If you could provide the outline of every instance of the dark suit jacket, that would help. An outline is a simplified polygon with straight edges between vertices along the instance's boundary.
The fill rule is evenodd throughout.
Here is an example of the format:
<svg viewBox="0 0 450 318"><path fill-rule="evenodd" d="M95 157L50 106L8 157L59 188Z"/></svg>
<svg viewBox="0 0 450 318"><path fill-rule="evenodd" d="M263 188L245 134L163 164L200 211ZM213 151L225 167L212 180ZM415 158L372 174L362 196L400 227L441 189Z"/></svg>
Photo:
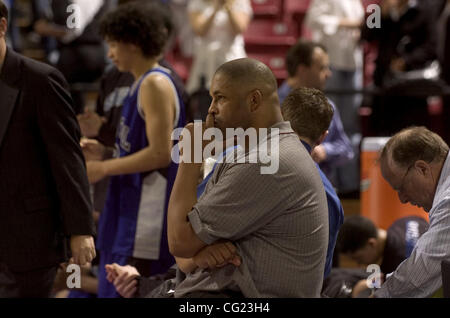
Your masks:
<svg viewBox="0 0 450 318"><path fill-rule="evenodd" d="M8 49L0 77L0 261L5 262L12 271L25 271L53 265L67 259L66 251L67 239L70 235L94 235L94 227L88 183L83 155L79 145L80 131L72 106L72 102L65 79L57 70L49 66L24 57Z"/></svg>

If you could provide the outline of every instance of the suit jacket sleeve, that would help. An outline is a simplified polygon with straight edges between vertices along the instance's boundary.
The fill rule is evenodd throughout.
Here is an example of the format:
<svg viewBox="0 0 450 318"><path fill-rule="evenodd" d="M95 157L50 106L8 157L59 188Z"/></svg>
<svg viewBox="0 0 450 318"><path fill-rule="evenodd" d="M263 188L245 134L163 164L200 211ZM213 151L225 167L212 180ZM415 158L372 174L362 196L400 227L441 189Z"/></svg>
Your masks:
<svg viewBox="0 0 450 318"><path fill-rule="evenodd" d="M48 76L43 88L41 101L37 102L37 121L50 164L51 172L59 198L59 211L65 235L95 235L90 194L84 158L79 143L81 135L72 105L72 100L68 91L68 86L62 75L54 70Z"/></svg>

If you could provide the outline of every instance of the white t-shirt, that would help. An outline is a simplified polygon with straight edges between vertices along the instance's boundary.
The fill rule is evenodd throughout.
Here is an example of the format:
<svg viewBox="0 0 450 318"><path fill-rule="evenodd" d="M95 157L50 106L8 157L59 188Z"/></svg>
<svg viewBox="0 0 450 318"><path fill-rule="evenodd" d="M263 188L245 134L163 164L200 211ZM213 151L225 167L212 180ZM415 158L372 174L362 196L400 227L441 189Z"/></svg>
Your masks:
<svg viewBox="0 0 450 318"><path fill-rule="evenodd" d="M204 74L206 81L206 86L209 87L213 75L218 67L224 63L236 59L246 57L244 41L242 34L236 34L229 20L228 14L225 9L219 9L207 34L201 37L196 35L194 42L194 48L193 55L194 59L190 74L186 88L190 94L200 86L200 77ZM188 7L188 13L199 12L206 16L212 15L214 11L214 2L206 0L190 0ZM235 0L232 7L234 12L245 12L251 16L253 11L249 0Z"/></svg>
<svg viewBox="0 0 450 318"><path fill-rule="evenodd" d="M313 40L322 44L327 48L330 60L330 65L335 68L342 70L352 71L363 66L362 51L358 43L359 37L359 31L355 29L343 28L338 27L339 21L343 18L355 20L359 20L364 18L364 9L360 0L312 0L306 16L306 24L311 30Z"/></svg>

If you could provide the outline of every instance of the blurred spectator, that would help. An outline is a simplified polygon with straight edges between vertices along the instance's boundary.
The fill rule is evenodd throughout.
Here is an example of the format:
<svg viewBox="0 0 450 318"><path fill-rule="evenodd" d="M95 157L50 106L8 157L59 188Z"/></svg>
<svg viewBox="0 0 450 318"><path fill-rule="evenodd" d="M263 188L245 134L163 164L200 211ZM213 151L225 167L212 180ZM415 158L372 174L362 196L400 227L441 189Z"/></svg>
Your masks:
<svg viewBox="0 0 450 318"><path fill-rule="evenodd" d="M375 135L390 135L400 129L413 124L418 125L429 125L426 96L410 96L418 90L413 88L414 81L408 80L411 71L425 69L436 57L436 33L434 16L435 12L435 6L430 6L426 3L413 0L382 0L381 5L381 28L369 28L366 24L362 29L362 38L370 42L378 42L378 56L376 60L376 68L374 74L374 83L377 87L386 89L385 95L375 96L372 106L371 127Z"/></svg>
<svg viewBox="0 0 450 318"><path fill-rule="evenodd" d="M32 10L32 24L34 28L36 22L40 21L44 21L45 17L52 17L53 15L50 0L31 0ZM45 35L42 29L40 32L36 32L41 36L41 45L45 52L45 58L46 62L51 63L50 59L53 52L57 52L57 47L58 45L55 34L51 33Z"/></svg>
<svg viewBox="0 0 450 318"><path fill-rule="evenodd" d="M286 63L289 76L287 80L280 86L278 93L281 103L293 89L302 87L313 88L323 90L330 75L329 60L325 47L315 42L301 40L289 49L286 59ZM322 144L315 147L312 154L313 159L320 164L320 167L335 187L338 185L335 171L336 167L344 163L353 158L354 154L349 140L343 129L338 109L334 105L330 99L329 101L335 111L329 129L329 133Z"/></svg>
<svg viewBox="0 0 450 318"><path fill-rule="evenodd" d="M191 27L185 27L190 24L187 10L188 4L188 0L172 0L168 2L172 11L174 18L175 25L179 43L182 54L186 57L191 57L193 54L194 33Z"/></svg>
<svg viewBox="0 0 450 318"><path fill-rule="evenodd" d="M362 77L363 57L362 50L359 44L360 30L364 16L364 10L360 0L312 0L306 16L306 24L312 32L312 39L326 47L330 62L331 75L326 84L325 90L339 91L344 90L358 90L362 88ZM346 93L327 94L335 104L341 116L343 127L352 144L354 153L358 155L361 133L358 111L361 103L361 94L346 94ZM351 192L359 190L359 156L355 155L351 161L342 165L336 169L336 176L337 186L341 192Z"/></svg>
<svg viewBox="0 0 450 318"><path fill-rule="evenodd" d="M192 93L200 88L201 80L204 76L206 87L209 87L213 75L215 71L219 66L228 61L239 58L246 57L243 35L248 26L252 16L252 8L249 0L190 0L188 6L189 18L192 27L196 35L195 39L193 55L193 63L187 84L187 89L188 93Z"/></svg>
<svg viewBox="0 0 450 318"><path fill-rule="evenodd" d="M103 72L105 61L105 52L103 41L98 32L98 20L111 3L103 0L67 0L51 1L51 11L47 4L41 0L38 12L44 15L37 18L37 20L34 25L35 31L42 36L47 36L56 38L58 42L58 51L49 59L62 73L70 84L82 82L87 83L93 82L99 78ZM80 113L84 104L82 96L79 92L72 91L72 95L75 103L75 112ZM69 10L69 5L77 5L80 10ZM70 23L75 23L74 27Z"/></svg>

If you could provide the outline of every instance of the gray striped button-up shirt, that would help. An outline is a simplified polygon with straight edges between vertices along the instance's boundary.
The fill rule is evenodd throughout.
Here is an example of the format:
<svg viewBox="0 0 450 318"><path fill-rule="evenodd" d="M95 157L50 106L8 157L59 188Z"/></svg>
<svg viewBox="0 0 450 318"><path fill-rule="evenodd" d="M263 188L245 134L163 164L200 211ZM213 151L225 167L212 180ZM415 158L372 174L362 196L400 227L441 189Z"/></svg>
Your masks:
<svg viewBox="0 0 450 318"><path fill-rule="evenodd" d="M261 174L261 163L242 164L238 163L223 163L218 165L207 185L205 191L189 215L190 223L200 239L209 245L220 239L234 241L243 263L238 267L229 264L224 267L211 270L198 270L187 275L186 279L176 287L175 296L182 297L190 292L232 290L242 292L245 297L319 297L322 285L324 268L328 242L328 216L327 203L323 185L316 167L309 154L302 145L298 137L292 130L289 122L283 122L271 127L279 129L279 170L273 174Z"/></svg>

